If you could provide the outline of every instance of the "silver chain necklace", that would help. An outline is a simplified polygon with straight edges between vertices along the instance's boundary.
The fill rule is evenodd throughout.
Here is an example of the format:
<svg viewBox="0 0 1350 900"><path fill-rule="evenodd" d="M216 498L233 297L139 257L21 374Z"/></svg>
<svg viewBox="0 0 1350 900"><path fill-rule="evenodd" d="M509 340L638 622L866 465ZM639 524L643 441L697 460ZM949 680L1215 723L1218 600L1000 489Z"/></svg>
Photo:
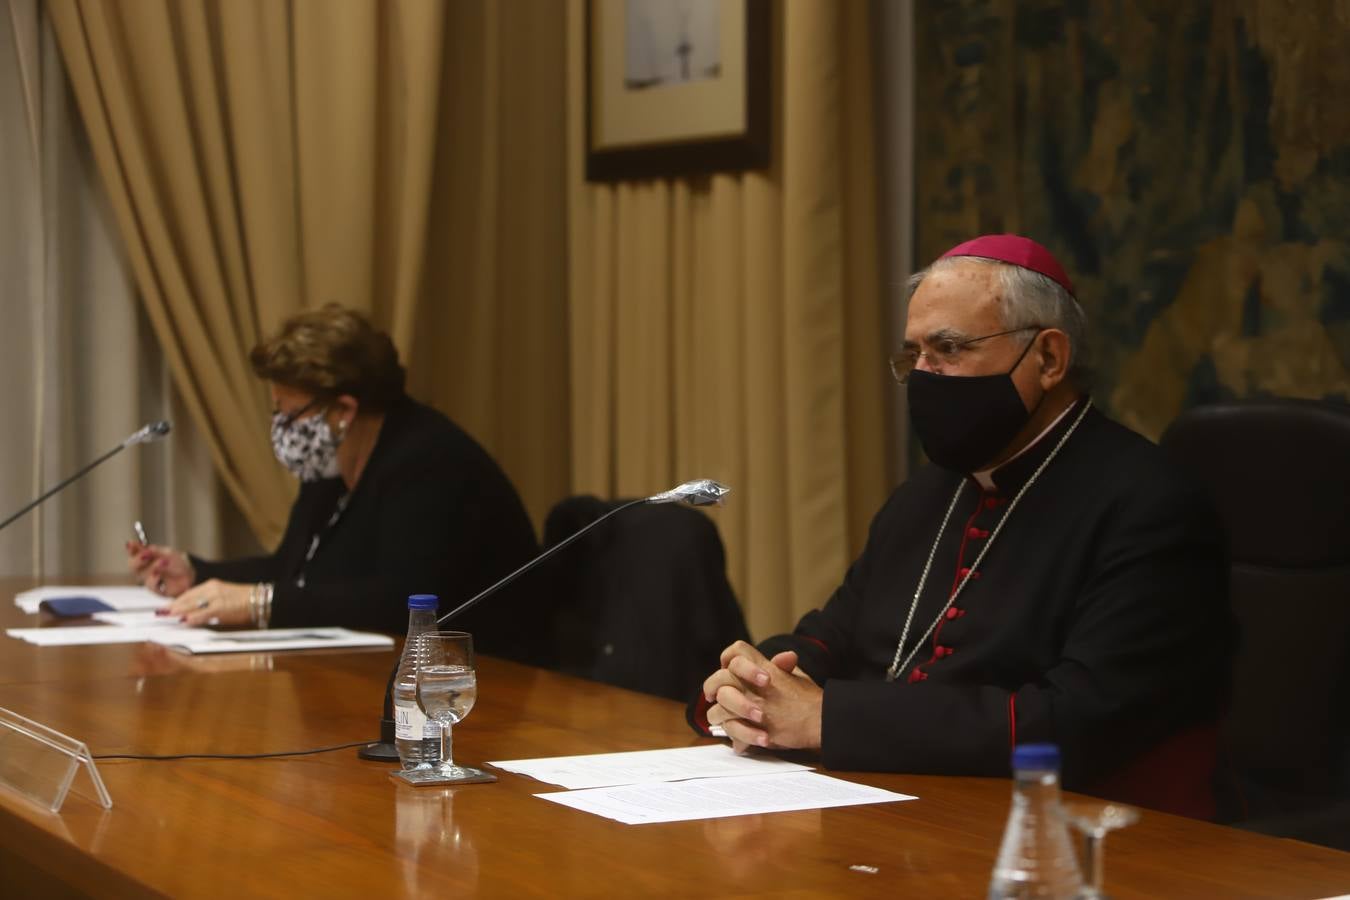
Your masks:
<svg viewBox="0 0 1350 900"><path fill-rule="evenodd" d="M886 680L893 683L901 672L907 669L915 656L962 591L996 539L1022 497L1058 453L1067 440L1074 432L1092 405L1090 397L1069 429L1064 433L1051 451L1016 494L978 555L933 621L901 663L901 658L915 612L924 588L937 549L951 516L967 482L962 480L953 496L929 553L905 620L893 660L886 674Z"/></svg>

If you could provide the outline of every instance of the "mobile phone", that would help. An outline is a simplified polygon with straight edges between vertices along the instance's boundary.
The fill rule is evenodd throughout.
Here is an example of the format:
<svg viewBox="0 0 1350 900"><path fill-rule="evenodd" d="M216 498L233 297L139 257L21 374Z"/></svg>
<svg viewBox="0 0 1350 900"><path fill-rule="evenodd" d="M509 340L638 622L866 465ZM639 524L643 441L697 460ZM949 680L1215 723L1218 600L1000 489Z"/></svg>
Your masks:
<svg viewBox="0 0 1350 900"><path fill-rule="evenodd" d="M76 617L89 615L98 612L112 611L114 607L96 597L88 596L69 596L65 597L51 597L40 602L39 609L59 617Z"/></svg>

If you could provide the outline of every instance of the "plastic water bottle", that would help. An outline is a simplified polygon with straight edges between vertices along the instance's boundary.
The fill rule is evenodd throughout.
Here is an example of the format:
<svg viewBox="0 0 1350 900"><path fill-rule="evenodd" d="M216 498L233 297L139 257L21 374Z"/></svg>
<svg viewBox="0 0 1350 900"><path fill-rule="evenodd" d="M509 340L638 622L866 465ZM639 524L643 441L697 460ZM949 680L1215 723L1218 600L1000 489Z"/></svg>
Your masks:
<svg viewBox="0 0 1350 900"><path fill-rule="evenodd" d="M436 595L416 594L408 598L409 625L401 660L394 684L394 709L396 746L402 768L406 770L435 767L439 762L440 746L440 729L436 722L428 719L417 704L416 693L416 677L419 661L417 637L424 633L436 630L438 599Z"/></svg>
<svg viewBox="0 0 1350 900"><path fill-rule="evenodd" d="M1013 753L1014 786L1011 809L988 893L990 900L1015 898L1075 898L1084 885L1067 823L1060 815L1059 750L1054 744L1027 744L1016 747Z"/></svg>

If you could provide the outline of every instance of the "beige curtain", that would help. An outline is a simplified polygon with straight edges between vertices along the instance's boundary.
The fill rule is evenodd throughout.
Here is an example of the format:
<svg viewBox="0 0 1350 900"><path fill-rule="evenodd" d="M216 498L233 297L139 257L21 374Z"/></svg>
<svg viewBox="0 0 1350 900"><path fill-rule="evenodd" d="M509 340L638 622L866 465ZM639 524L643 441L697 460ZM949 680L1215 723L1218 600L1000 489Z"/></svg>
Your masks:
<svg viewBox="0 0 1350 900"><path fill-rule="evenodd" d="M0 0L0 197L0 272L4 273L0 338L0 420L6 425L0 437L0 518L114 446L146 421L169 418L175 425L171 440L125 450L0 533L0 574L53 579L122 574L132 519L142 519L153 540L183 543L211 554L222 552L229 536L220 490L204 443L183 415L169 383L165 361L138 301L42 4L34 0Z"/></svg>
<svg viewBox="0 0 1350 900"><path fill-rule="evenodd" d="M714 477L734 489L727 508L713 513L728 549L730 572L756 638L787 628L801 613L824 602L864 540L867 524L885 494L885 312L878 281L868 4L799 0L774 6L776 73L773 166L768 172L601 185L584 182L584 2L569 5L569 218L573 477L576 490L619 496L643 495L689 477Z"/></svg>
<svg viewBox="0 0 1350 900"><path fill-rule="evenodd" d="M51 16L138 288L186 406L206 436L218 473L259 538L269 544L279 535L294 487L270 455L266 392L247 367L246 350L284 318L302 308L333 301L367 310L392 333L405 355L412 341L420 287L444 37L444 5L430 0L134 0L49 0Z"/></svg>
<svg viewBox="0 0 1350 900"><path fill-rule="evenodd" d="M553 0L467 0L447 4L447 38L437 130L439 137L428 226L424 292L411 351L410 390L447 412L491 451L518 488L536 524L541 524L551 505L568 492L570 475L567 316L565 117L565 6Z"/></svg>

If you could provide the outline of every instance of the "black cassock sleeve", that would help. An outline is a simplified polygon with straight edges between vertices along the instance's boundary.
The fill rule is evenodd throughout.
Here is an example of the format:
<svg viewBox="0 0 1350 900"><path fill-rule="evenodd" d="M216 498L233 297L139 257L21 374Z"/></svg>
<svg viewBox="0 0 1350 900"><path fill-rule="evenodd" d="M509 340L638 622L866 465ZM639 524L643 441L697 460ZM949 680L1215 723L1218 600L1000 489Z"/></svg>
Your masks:
<svg viewBox="0 0 1350 900"><path fill-rule="evenodd" d="M862 674L844 662L858 659L858 626L863 598L886 594L906 602L905 585L871 585L875 556L882 552L875 523L868 546L824 609L805 615L793 635L769 639L760 646L767 655L791 648L799 653L802 669L823 685L822 760L829 769L1006 776L1011 744L1047 740L1062 746L1066 783L1089 781L1196 716L1198 708L1214 705L1216 673L1227 668L1226 643L1207 632L1230 625L1219 604L1226 595L1226 570L1213 521L1199 495L1171 490L1142 490L1114 502L1095 541L1085 583L1076 596L1066 598L1068 628L1056 654L1034 679L1016 684L946 682L937 676L914 684L881 680L875 658Z"/></svg>

